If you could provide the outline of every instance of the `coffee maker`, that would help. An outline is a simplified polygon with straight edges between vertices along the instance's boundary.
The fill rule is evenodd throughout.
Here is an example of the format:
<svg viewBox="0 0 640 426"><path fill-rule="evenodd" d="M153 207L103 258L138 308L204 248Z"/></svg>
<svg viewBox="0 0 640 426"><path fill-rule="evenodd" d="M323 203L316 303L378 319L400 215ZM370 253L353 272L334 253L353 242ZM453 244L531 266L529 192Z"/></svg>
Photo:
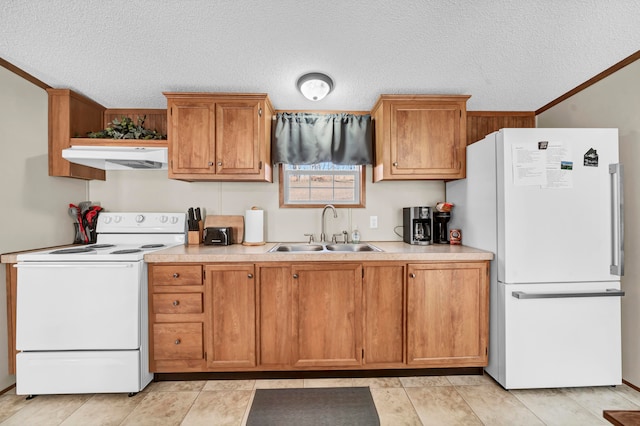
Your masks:
<svg viewBox="0 0 640 426"><path fill-rule="evenodd" d="M405 243L419 245L427 245L431 244L431 207L407 207L403 209L403 240Z"/></svg>
<svg viewBox="0 0 640 426"><path fill-rule="evenodd" d="M434 244L449 244L448 236L448 223L451 217L451 212L437 211L433 211L433 240Z"/></svg>

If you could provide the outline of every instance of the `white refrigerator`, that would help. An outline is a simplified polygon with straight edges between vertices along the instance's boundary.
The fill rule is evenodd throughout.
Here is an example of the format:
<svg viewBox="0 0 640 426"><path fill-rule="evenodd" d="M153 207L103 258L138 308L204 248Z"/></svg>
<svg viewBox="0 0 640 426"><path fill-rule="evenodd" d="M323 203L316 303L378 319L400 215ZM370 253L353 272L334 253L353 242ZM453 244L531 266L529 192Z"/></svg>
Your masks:
<svg viewBox="0 0 640 426"><path fill-rule="evenodd" d="M486 372L507 389L621 385L621 301L620 278L624 269L622 165L618 161L618 129L519 129L502 129L467 147L467 178L446 183L446 200L455 204L449 228L462 229L463 244L493 252L495 256L491 266L489 360Z"/></svg>

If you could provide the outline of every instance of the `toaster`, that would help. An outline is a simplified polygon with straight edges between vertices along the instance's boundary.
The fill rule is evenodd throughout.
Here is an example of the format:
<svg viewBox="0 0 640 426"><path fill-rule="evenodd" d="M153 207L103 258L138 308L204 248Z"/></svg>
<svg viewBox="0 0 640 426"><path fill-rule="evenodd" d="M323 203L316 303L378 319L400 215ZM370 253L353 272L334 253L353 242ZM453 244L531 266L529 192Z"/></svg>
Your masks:
<svg viewBox="0 0 640 426"><path fill-rule="evenodd" d="M233 244L232 237L232 227L208 227L204 228L203 237L203 241L204 245L229 245Z"/></svg>

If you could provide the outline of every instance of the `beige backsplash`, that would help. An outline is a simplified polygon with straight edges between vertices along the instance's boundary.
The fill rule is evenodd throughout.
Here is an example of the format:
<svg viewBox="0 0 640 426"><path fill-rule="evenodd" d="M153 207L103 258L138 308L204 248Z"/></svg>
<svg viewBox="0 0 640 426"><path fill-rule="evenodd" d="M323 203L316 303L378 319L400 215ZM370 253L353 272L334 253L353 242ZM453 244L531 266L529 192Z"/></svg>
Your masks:
<svg viewBox="0 0 640 426"><path fill-rule="evenodd" d="M88 184L91 201L98 202L108 211L185 211L190 206L201 207L206 214L229 215L242 215L254 205L265 210L265 241L305 241L304 233L314 233L317 241L319 237L321 209L293 208L279 208L277 170L273 183L205 182L185 182L167 179L167 171L107 171L107 181L92 181ZM326 218L327 234L339 233L343 230L350 232L357 225L363 241L398 241L402 239L393 232L395 226L402 225L402 207L423 205L434 206L436 202L443 200L445 188L443 181L412 181L371 183L371 167L367 167L366 184L366 209L338 209L338 218L334 219L329 213ZM369 216L378 216L378 229L369 229Z"/></svg>

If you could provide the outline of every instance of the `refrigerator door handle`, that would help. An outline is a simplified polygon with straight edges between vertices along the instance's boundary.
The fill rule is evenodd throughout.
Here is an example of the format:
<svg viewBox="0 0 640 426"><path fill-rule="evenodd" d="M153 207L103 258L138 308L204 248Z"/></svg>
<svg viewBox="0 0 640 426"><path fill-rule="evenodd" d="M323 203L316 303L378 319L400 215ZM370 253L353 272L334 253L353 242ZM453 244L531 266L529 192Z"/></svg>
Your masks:
<svg viewBox="0 0 640 426"><path fill-rule="evenodd" d="M520 291L512 291L512 297L519 299L542 299L565 298L588 297L621 297L625 295L624 291L616 289L606 289L605 291L593 292L559 292L537 293L531 293Z"/></svg>
<svg viewBox="0 0 640 426"><path fill-rule="evenodd" d="M609 172L611 176L611 187L612 201L611 205L612 213L612 245L611 249L612 255L612 259L610 267L610 271L611 275L624 276L624 212L623 181L623 165L619 163L609 165Z"/></svg>

